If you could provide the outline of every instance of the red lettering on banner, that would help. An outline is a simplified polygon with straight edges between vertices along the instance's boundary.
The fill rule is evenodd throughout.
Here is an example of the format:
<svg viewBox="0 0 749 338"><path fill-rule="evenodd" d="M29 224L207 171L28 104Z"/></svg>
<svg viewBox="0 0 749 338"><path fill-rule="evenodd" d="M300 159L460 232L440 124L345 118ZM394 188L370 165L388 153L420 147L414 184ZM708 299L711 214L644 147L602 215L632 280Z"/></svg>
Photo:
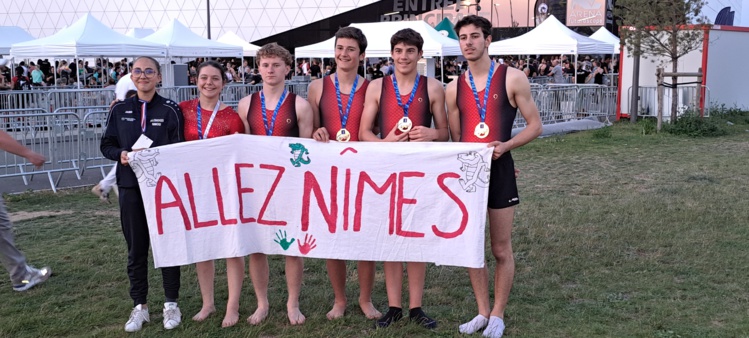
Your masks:
<svg viewBox="0 0 749 338"><path fill-rule="evenodd" d="M217 204L218 209L221 222L222 225L233 225L237 224L237 219L227 219L224 211L223 196L221 192L219 181L219 177L218 168L214 167L212 170L213 178L214 188Z"/></svg>
<svg viewBox="0 0 749 338"><path fill-rule="evenodd" d="M275 170L279 171L273 183L259 212L258 219L258 224L273 226L286 226L288 222L284 221L279 221L267 220L263 219L264 214L267 208L271 198L283 175L285 168L280 166L265 164L260 164L260 169Z"/></svg>
<svg viewBox="0 0 749 338"><path fill-rule="evenodd" d="M253 165L248 163L235 163L235 174L237 185L238 198L239 206L239 216L240 222L244 224L254 222L257 220L252 217L244 217L243 213L244 209L243 194L246 194L254 192L254 189L247 187L242 187L241 169L246 168L253 168Z"/></svg>
<svg viewBox="0 0 749 338"><path fill-rule="evenodd" d="M184 224L186 230L191 230L190 220L181 198L172 182L167 177L163 175L159 177L155 191L155 204L158 235L163 235L163 219L162 214L163 210L174 207L178 207L182 216ZM172 202L164 203L162 199L162 190L165 183L175 200Z"/></svg>
<svg viewBox="0 0 749 338"><path fill-rule="evenodd" d="M344 198L343 223L343 230L348 232L349 222L349 209L350 193L351 169L346 168L345 181Z"/></svg>
<svg viewBox="0 0 749 338"><path fill-rule="evenodd" d="M301 224L302 222L302 231L308 231L309 225L310 199L311 199L310 192L314 193L318 205L328 226L329 233L335 233L338 214L337 195L337 180L338 168L332 165L331 169L330 208L328 210L318 182L313 173L306 171L304 175L303 200Z"/></svg>
<svg viewBox="0 0 749 338"><path fill-rule="evenodd" d="M213 220L201 222L198 218L197 209L192 184L189 173L185 173L184 176L186 186L188 194L188 198L191 205L191 210L196 230L198 228L214 226L218 224L218 220Z"/></svg>
<svg viewBox="0 0 749 338"><path fill-rule="evenodd" d="M371 187L377 194L382 195L390 188L389 217L389 227L391 235L393 233L394 225L394 217L396 190L396 173L391 174L382 186L377 185L366 172L362 171L359 175L355 203L354 228L354 232L359 232L361 229L362 210L364 185L365 183Z"/></svg>
<svg viewBox="0 0 749 338"><path fill-rule="evenodd" d="M458 206L462 214L460 226L455 232L444 232L438 229L436 225L432 225L432 230L436 236L448 239L457 237L463 233L467 226L469 214L465 205L462 200L445 185L444 181L448 178L459 179L461 176L455 173L444 173L438 176L437 182L442 191L444 191Z"/></svg>
<svg viewBox="0 0 749 338"><path fill-rule="evenodd" d="M404 182L405 178L410 177L423 177L426 175L421 172L401 172L399 175L398 187L397 210L397 217L396 221L395 234L400 236L407 237L412 237L417 238L424 237L424 233L410 231L406 231L402 229L403 223L402 217L403 209L403 205L408 204L416 204L418 200L404 198ZM393 234L392 228L389 234Z"/></svg>

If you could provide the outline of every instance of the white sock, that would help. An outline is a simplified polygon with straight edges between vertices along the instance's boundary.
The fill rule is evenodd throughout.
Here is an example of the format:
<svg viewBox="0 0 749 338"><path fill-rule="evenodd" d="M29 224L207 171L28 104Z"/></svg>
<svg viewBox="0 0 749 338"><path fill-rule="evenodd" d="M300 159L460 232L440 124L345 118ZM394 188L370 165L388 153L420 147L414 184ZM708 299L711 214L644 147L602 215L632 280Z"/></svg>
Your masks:
<svg viewBox="0 0 749 338"><path fill-rule="evenodd" d="M472 334L482 329L486 326L488 322L487 318L480 314L479 314L470 321L459 326L459 332L465 334Z"/></svg>
<svg viewBox="0 0 749 338"><path fill-rule="evenodd" d="M491 316L488 324L486 328L483 332L483 337L498 338L502 337L505 326L502 318L494 316Z"/></svg>

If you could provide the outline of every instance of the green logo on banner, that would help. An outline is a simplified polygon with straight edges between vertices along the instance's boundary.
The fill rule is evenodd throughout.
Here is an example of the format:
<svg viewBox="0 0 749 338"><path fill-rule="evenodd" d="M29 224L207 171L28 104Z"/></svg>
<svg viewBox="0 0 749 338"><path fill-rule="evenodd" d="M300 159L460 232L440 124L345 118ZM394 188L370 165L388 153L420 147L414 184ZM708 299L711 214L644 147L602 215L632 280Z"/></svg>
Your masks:
<svg viewBox="0 0 749 338"><path fill-rule="evenodd" d="M312 161L309 158L309 152L303 144L299 143L293 143L288 145L291 149L291 154L294 156L290 160L294 167L300 167L302 164L307 165Z"/></svg>

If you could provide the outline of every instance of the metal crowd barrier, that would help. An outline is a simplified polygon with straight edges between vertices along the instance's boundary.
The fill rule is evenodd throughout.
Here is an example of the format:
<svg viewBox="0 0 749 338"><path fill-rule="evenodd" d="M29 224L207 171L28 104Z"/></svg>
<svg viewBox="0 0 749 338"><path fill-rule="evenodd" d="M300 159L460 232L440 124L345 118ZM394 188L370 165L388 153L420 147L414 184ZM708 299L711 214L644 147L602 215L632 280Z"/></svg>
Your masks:
<svg viewBox="0 0 749 338"><path fill-rule="evenodd" d="M37 108L33 109L0 110L0 125L15 139L32 150L45 156L46 161L42 167L36 168L21 157L4 152L0 164L0 177L21 177L27 186L35 175L44 174L48 177L52 191L56 192L56 188L63 174L72 170L80 180L80 174L78 164L78 138L75 134L80 121L75 114L63 113L47 113L42 109ZM53 178L53 174L58 174L57 179Z"/></svg>
<svg viewBox="0 0 749 338"><path fill-rule="evenodd" d="M710 88L706 86L691 85L693 86L683 86L677 88L678 116L689 110L695 111L699 108L698 95L698 88L705 88L704 102L705 102L704 112L704 116L710 116L710 108L709 104L710 94ZM640 86L638 91L639 95L638 107L637 112L638 116L642 116L657 117L658 109L658 103L657 86ZM663 95L663 115L664 121L670 120L671 105L672 99L672 92L671 88L664 88ZM627 93L628 102L631 102L632 91L632 87L629 87Z"/></svg>
<svg viewBox="0 0 749 338"><path fill-rule="evenodd" d="M101 154L100 147L101 139L106 129L108 115L109 113L108 109L90 109L83 117L81 121L81 125L79 129L79 138L80 149L79 147L81 175L86 169L99 170L104 178L114 162L106 158Z"/></svg>
<svg viewBox="0 0 749 338"><path fill-rule="evenodd" d="M531 94L538 109L543 125L593 117L601 121L611 122L616 113L617 104L616 100L617 88L610 86L591 85L551 84L544 86L531 83ZM514 122L513 128L526 127L526 122L519 112Z"/></svg>
<svg viewBox="0 0 749 338"><path fill-rule="evenodd" d="M108 107L115 98L114 88L104 88L102 89L80 89L54 90L48 91L46 95L49 106L48 111L54 111L59 108L78 107L86 107L103 106Z"/></svg>

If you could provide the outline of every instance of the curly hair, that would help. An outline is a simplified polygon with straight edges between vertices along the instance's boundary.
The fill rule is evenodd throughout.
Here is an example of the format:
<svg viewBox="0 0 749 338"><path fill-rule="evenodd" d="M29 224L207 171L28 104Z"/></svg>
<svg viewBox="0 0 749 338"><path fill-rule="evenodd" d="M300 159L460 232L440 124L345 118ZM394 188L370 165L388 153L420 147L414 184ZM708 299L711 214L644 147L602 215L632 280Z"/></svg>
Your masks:
<svg viewBox="0 0 749 338"><path fill-rule="evenodd" d="M288 50L274 42L262 46L258 51L256 56L258 64L264 58L277 57L281 59L285 62L288 67L293 67L293 59L291 54Z"/></svg>

